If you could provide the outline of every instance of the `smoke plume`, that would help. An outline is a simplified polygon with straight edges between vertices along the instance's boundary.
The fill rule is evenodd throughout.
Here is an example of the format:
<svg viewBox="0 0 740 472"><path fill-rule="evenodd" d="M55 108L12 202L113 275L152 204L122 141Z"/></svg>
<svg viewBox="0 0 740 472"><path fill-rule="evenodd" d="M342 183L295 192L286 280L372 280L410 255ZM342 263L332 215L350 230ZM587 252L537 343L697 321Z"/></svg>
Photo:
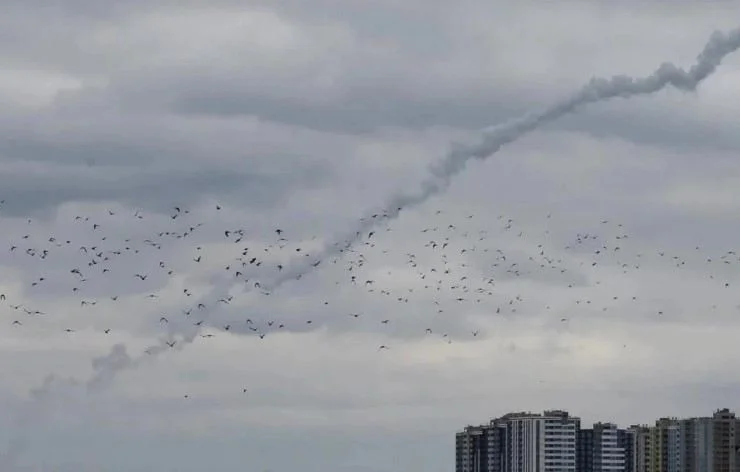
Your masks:
<svg viewBox="0 0 740 472"><path fill-rule="evenodd" d="M195 341L202 328L191 324L173 322L169 327L168 335L145 350L145 354L135 357L130 356L125 344L115 344L107 355L93 358L91 362L93 373L86 382L73 378L61 378L53 374L48 375L39 387L32 389L26 402L15 412L11 436L4 452L0 451L0 471L12 472L16 469L18 460L27 448L33 432L39 430L43 423L59 404L59 400L66 395L98 393L110 386L120 372L136 368L144 363L153 361L162 353L171 349L166 342L177 341L176 350L180 350ZM210 307L218 307L216 301L227 296L232 287L229 281L219 274L211 291L196 302L205 304ZM214 312L213 308L203 313L202 319L205 323Z"/></svg>
<svg viewBox="0 0 740 472"><path fill-rule="evenodd" d="M498 152L502 147L549 123L574 112L586 105L619 97L624 98L655 93L670 85L682 91L692 91L718 67L725 56L740 48L740 27L727 33L714 32L692 67L686 71L670 63L661 64L650 76L638 79L618 74L610 79L593 78L576 93L546 109L497 126L484 129L478 142L467 145L455 145L441 161L429 167L429 176L420 184L420 189L414 193L400 193L390 196L382 210L374 212L378 217L369 216L360 220L359 224L345 235L327 244L310 260L304 257L287 267L272 280L262 283L263 290L274 291L288 281L298 279L321 266L322 262L343 252L361 239L378 224L397 218L402 210L412 208L445 191L454 179L472 159L483 160ZM72 379L59 379L51 375L32 394L28 403L19 416L22 427L15 432L4 456L0 456L0 470L11 470L18 456L24 448L31 430L45 415L51 404L50 400L59 388L73 388L89 393L105 389L121 371L133 368L167 350L166 342L179 336L177 348L181 349L195 340L201 328L186 324L173 324L170 328L169 336L147 350L148 354L137 358L130 358L124 345L115 345L107 356L94 359L92 363L94 373L88 381L82 382ZM233 280L221 279L202 300L210 306L218 305L215 300L227 296L234 287Z"/></svg>
<svg viewBox="0 0 740 472"><path fill-rule="evenodd" d="M28 445L32 433L39 430L43 422L54 410L65 396L96 392L105 389L113 380L116 374L123 369L134 368L141 360L131 359L124 344L115 344L107 355L92 359L93 374L85 383L73 378L60 378L53 374L48 375L44 380L41 385L31 390L28 400L14 413L14 420L12 426L11 437L4 453L0 455L0 470L11 472L17 465L17 461Z"/></svg>
<svg viewBox="0 0 740 472"><path fill-rule="evenodd" d="M468 162L473 159L483 160L498 152L502 147L547 124L576 111L586 105L619 97L624 98L655 93L670 85L682 91L692 91L718 67L725 56L740 48L740 27L727 33L717 31L712 34L707 44L698 56L695 64L688 70L681 69L670 63L663 63L649 77L635 78L623 75L614 76L610 79L593 78L576 93L540 112L527 115L500 125L484 129L479 142L468 145L455 145L441 161L429 167L429 176L420 184L420 190L414 193L401 193L391 196L381 211L375 212L385 217L381 218L367 217L344 236L325 246L312 261L301 260L284 271L269 288L274 289L289 280L298 278L314 270L316 262L321 262L351 246L366 235L368 231L380 223L396 218L402 209L412 208L425 202L430 198L445 191L450 185L453 178L463 170Z"/></svg>

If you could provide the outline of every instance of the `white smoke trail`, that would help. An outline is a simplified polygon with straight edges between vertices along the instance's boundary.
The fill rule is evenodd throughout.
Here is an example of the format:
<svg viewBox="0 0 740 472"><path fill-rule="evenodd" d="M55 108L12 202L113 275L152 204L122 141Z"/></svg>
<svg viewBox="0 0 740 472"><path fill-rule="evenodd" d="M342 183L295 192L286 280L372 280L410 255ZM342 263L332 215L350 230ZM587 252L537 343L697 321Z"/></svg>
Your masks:
<svg viewBox="0 0 740 472"><path fill-rule="evenodd" d="M668 63L661 64L650 76L635 79L621 74L610 79L593 78L575 94L538 113L531 114L504 124L484 129L479 142L469 146L457 145L439 162L429 168L429 176L420 184L421 190L415 193L400 193L390 197L380 214L381 218L367 217L345 235L326 245L310 260L304 257L285 269L271 282L262 284L265 290L273 291L290 280L298 279L319 267L321 262L346 250L363 237L378 224L398 217L401 210L420 205L432 197L445 191L470 160L487 158L499 151L502 147L551 122L576 111L585 105L619 97L624 98L655 93L670 85L680 90L691 91L716 70L725 56L740 48L740 27L727 33L714 32L692 67L687 71ZM148 350L149 354L138 358L130 358L124 345L116 345L107 356L93 360L94 375L84 384L71 378L63 381L64 385L78 387L83 384L85 392L98 391L108 386L120 371L133 368L167 350L164 340ZM39 414L47 404L56 384L63 382L50 376L36 391L24 413L27 419L41 420ZM0 470L9 471L23 448L28 436L22 433L14 436L4 457L0 455ZM193 342L200 331L200 327L182 325L170 327L170 339L179 334L178 350ZM223 283L215 283L211 292L202 299L212 307L219 298L227 296L234 286L232 280L221 279Z"/></svg>
<svg viewBox="0 0 740 472"><path fill-rule="evenodd" d="M86 393L93 393L107 388L114 379L117 373L124 369L136 367L144 359L131 359L124 344L117 344L112 347L110 354L92 359L93 374L85 383L73 378L61 378L51 374L46 377L41 385L31 390L28 400L14 414L10 440L4 453L0 455L0 470L4 472L12 472L17 465L18 460L27 447L32 433L38 430L44 420L53 410L55 406L54 400L61 396L63 392L67 394Z"/></svg>
<svg viewBox="0 0 740 472"><path fill-rule="evenodd" d="M498 152L502 147L547 124L573 112L586 105L618 97L629 98L638 95L650 95L670 85L680 90L689 91L695 90L699 83L713 73L727 55L740 48L740 27L728 33L715 31L693 65L688 71L681 69L670 63L662 63L653 74L643 78L634 78L622 75L615 76L610 79L593 78L577 93L538 113L528 115L512 121L485 129L479 142L469 146L455 145L442 161L431 166L428 178L421 183L421 190L415 193L401 193L391 196L381 212L385 218L364 218L359 225L340 238L325 246L311 262L303 260L284 271L269 288L274 289L289 280L299 278L313 270L315 262L324 260L351 246L379 223L397 217L401 210L420 205L433 196L443 192L447 189L456 175L462 171L471 159L483 160Z"/></svg>
<svg viewBox="0 0 740 472"><path fill-rule="evenodd" d="M174 350L180 350L195 341L205 323L214 312L213 307L218 307L217 300L227 297L232 288L232 279L224 277L219 270L212 291L194 303L203 303L211 309L202 314L203 325L181 324L174 322L169 327L168 336L146 349L145 354L132 358L124 344L115 344L107 355L94 358L91 363L94 374L85 382L72 378L61 378L52 374L47 376L41 385L30 392L30 397L20 409L14 413L14 427L4 453L0 452L0 472L12 472L17 465L17 461L28 446L31 433L39 428L44 419L55 407L53 400L63 392L77 392L83 394L88 394L102 391L112 384L118 374L126 370L134 369L143 364L154 360L161 354L172 349L165 343L175 340L176 336L180 335Z"/></svg>

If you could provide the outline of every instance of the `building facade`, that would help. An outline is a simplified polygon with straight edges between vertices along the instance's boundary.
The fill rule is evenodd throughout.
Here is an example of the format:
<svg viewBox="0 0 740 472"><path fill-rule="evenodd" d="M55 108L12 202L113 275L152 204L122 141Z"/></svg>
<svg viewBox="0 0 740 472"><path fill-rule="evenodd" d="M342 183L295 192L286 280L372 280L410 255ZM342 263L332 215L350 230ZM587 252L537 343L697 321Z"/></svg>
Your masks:
<svg viewBox="0 0 740 472"><path fill-rule="evenodd" d="M722 409L715 411L712 420L713 425L712 432L713 438L712 440L713 472L740 472L740 461L738 461L738 444L737 435L740 429L738 421L734 413L726 409Z"/></svg>
<svg viewBox="0 0 740 472"><path fill-rule="evenodd" d="M565 410L549 410L542 414L524 413L516 413L507 415L501 418L507 425L508 472L576 472L576 449L577 433L580 428L580 419L569 415Z"/></svg>
<svg viewBox="0 0 740 472"><path fill-rule="evenodd" d="M635 472L635 453L634 449L635 445L635 439L634 437L636 433L633 429L630 428L626 429L619 429L617 434L618 436L618 445L623 449L624 457L624 472Z"/></svg>
<svg viewBox="0 0 740 472"><path fill-rule="evenodd" d="M639 426L635 428L634 456L635 472L649 472L652 468L652 460L653 456L652 449L652 439L651 428L647 426Z"/></svg>
<svg viewBox="0 0 740 472"><path fill-rule="evenodd" d="M580 419L562 410L545 411L541 414L528 412L510 413L481 426L469 426L456 434L456 472L740 472L740 420L729 409L719 409L710 417L680 419L674 418L659 418L653 426L634 425L622 430L612 423L597 423L588 429L581 429Z"/></svg>
<svg viewBox="0 0 740 472"><path fill-rule="evenodd" d="M577 472L593 472L594 468L594 429L579 429L577 437Z"/></svg>
<svg viewBox="0 0 740 472"><path fill-rule="evenodd" d="M612 423L598 423L593 425L594 437L594 472L624 472L625 468L625 448L619 445L619 431L617 425Z"/></svg>
<svg viewBox="0 0 740 472"><path fill-rule="evenodd" d="M463 431L456 434L456 472L506 472L505 461L505 428L492 421L490 425L474 426L468 426Z"/></svg>
<svg viewBox="0 0 740 472"><path fill-rule="evenodd" d="M625 447L628 435L626 431L620 429L613 423L595 423L592 429L581 429L578 433L577 456L577 472L625 472L627 468L627 462L631 464L632 460L626 456L626 449L631 450L631 446Z"/></svg>
<svg viewBox="0 0 740 472"><path fill-rule="evenodd" d="M572 417L565 411L553 410L538 414L526 412L518 413L510 413L481 426L469 426L456 434L456 472L576 472L576 447L577 433L580 428L580 419Z"/></svg>

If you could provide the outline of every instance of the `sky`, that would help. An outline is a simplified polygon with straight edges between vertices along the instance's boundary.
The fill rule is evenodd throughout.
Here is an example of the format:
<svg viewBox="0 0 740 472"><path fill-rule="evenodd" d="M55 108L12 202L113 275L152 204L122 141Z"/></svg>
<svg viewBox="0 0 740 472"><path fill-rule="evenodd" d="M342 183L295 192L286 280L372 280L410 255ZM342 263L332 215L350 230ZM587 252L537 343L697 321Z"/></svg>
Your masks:
<svg viewBox="0 0 740 472"><path fill-rule="evenodd" d="M688 70L714 32L737 29L740 6L732 2L552 2L399 0L149 1L73 0L57 3L5 0L0 21L0 335L0 463L6 471L228 471L443 472L454 466L454 432L512 411L561 408L590 422L649 423L662 416L704 416L721 407L738 408L740 356L740 249L737 245L740 127L740 54L729 54L712 74L688 91L668 86L656 93L589 104L507 143L488 159L473 159L427 199L396 212L398 196L423 194L431 172L476 147L482 131L563 102L595 77L649 77L665 61Z"/></svg>

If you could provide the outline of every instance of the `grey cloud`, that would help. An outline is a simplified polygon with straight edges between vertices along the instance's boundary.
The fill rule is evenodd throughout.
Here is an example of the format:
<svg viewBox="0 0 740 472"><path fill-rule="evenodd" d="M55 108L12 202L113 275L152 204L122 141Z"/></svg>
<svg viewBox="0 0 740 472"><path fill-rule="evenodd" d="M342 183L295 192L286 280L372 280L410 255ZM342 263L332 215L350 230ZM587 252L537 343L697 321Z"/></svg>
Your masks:
<svg viewBox="0 0 740 472"><path fill-rule="evenodd" d="M59 202L79 200L121 200L140 208L156 208L159 212L174 205L189 206L208 196L218 195L228 201L246 201L250 206L273 207L292 197L291 191L306 190L319 186L335 172L336 166L330 165L326 152L338 152L347 146L341 142L305 133L305 147L312 141L325 144L322 150L281 145L287 129L256 123L244 123L244 127L251 128L256 140L244 141L248 134L239 129L239 123L227 123L222 126L208 121L190 122L186 120L130 116L85 110L71 110L67 116L62 110L40 116L6 119L0 126L0 159L5 162L0 178L3 182L1 193L6 202L4 211L13 213L48 209Z"/></svg>
<svg viewBox="0 0 740 472"><path fill-rule="evenodd" d="M180 172L169 170L142 172L125 172L118 177L109 172L87 177L90 173L85 168L42 175L30 175L20 172L15 175L4 175L0 180L4 194L9 202L4 212L9 215L24 215L35 214L63 201L85 201L118 200L134 207L153 209L164 212L176 205L187 206L207 195L224 195L225 199L241 190L248 189L244 194L249 194L249 204L259 206L278 205L284 197L271 191L271 187L277 183L265 177L224 171ZM60 181L60 175L68 174L68 178Z"/></svg>
<svg viewBox="0 0 740 472"><path fill-rule="evenodd" d="M623 75L616 75L609 79L593 78L577 92L543 110L500 125L488 127L476 142L453 146L442 160L429 167L428 174L420 183L421 190L399 192L389 196L381 214L385 218L396 219L401 211L421 205L434 196L447 190L456 176L474 159L483 160L498 152L502 147L515 141L547 124L572 113L589 104L607 101L617 97L626 98L653 94L670 85L684 92L694 90L698 85L715 71L725 57L740 47L740 28L726 32L715 31L697 58L696 63L687 69L681 69L670 63L663 63L650 75L638 79ZM382 219L373 220L369 217L345 237L322 249L320 260L337 253L337 248L357 242L365 232L374 228ZM288 273L302 274L311 270L309 266L295 268Z"/></svg>
<svg viewBox="0 0 740 472"><path fill-rule="evenodd" d="M553 125L553 129L575 131L582 130L598 138L606 138L616 136L628 139L636 144L672 148L681 153L694 152L699 153L708 149L721 152L732 152L740 144L733 130L736 125L730 122L712 122L704 116L684 114L683 110L690 106L687 100L664 100L650 98L628 103L616 103L587 110L580 116L567 117L563 121ZM676 109L676 113L669 117L665 115L665 107ZM701 161L702 157L697 157L696 161Z"/></svg>
<svg viewBox="0 0 740 472"><path fill-rule="evenodd" d="M610 5L564 1L548 8L510 3L461 2L217 1L112 2L75 0L59 5L10 1L0 22L0 64L11 72L0 122L0 291L9 297L0 307L0 320L24 322L0 331L0 352L14 361L0 365L0 425L13 425L9 410L23 410L33 386L52 391L49 412L24 430L0 427L0 451L16 449L18 470L253 470L442 471L452 467L451 432L510 410L565 407L589 421L648 422L657 416L702 414L731 403L734 386L720 377L737 369L738 304L736 266L720 259L735 246L738 225L732 201L738 143L731 91L738 60L732 57L689 96L665 93L644 100L612 101L548 126L503 149L494 159L471 163L445 191L379 229L371 241L330 259L298 281L288 277L269 297L254 288L253 281L282 283L276 265L317 258L322 244L354 228L359 217L401 191L411 191L453 141L472 142L476 130L546 106L596 76L649 74L662 60L689 67L710 31L734 27L738 7L674 6L668 16L659 1ZM442 264L422 229L456 224L448 260L453 279L467 276L474 288L495 277L493 296L458 303L455 290L426 290L419 274ZM141 253L110 261L111 276L100 277L78 245L119 248L128 237ZM264 266L243 269L252 284L236 283L226 269L244 244L263 257ZM496 247L522 266L520 276L492 266ZM623 230L622 253L601 256L593 268L594 252ZM539 272L538 243L568 271ZM262 250L276 241L274 229L283 228L290 245L270 256ZM8 251L9 245L51 250L46 260ZM180 232L199 221L205 224L185 240L156 236L161 232ZM76 296L71 268L79 265L90 279ZM604 239L565 249L583 232L597 233ZM502 233L499 217L512 218L523 236ZM488 229L490 240L474 243L460 234ZM349 267L362 253L367 262L353 269L361 287L351 287ZM244 228L244 241L227 240L222 231ZM191 211L187 219L170 220L175 204ZM15 303L49 313L41 317L11 308ZM73 241L67 249L48 244L50 236ZM518 295L524 300L512 310L495 311ZM148 237L163 241L161 250L140 245ZM207 302L210 308L183 314L197 301ZM42 384L49 372L56 375L55 389ZM100 301L96 307L79 307L84 297ZM138 283L133 272L150 272L146 283ZM100 221L106 242L89 227ZM177 277L167 277L158 263L164 261ZM365 278L376 280L375 293L362 285ZM417 254L417 268L408 265L409 252ZM623 272L621 263L638 264L642 267ZM48 286L29 285L45 274ZM258 339L245 320L267 335ZM199 244L205 260L193 262ZM296 256L296 245L312 256ZM86 395L86 384L102 387ZM233 294L229 305L215 300Z"/></svg>

